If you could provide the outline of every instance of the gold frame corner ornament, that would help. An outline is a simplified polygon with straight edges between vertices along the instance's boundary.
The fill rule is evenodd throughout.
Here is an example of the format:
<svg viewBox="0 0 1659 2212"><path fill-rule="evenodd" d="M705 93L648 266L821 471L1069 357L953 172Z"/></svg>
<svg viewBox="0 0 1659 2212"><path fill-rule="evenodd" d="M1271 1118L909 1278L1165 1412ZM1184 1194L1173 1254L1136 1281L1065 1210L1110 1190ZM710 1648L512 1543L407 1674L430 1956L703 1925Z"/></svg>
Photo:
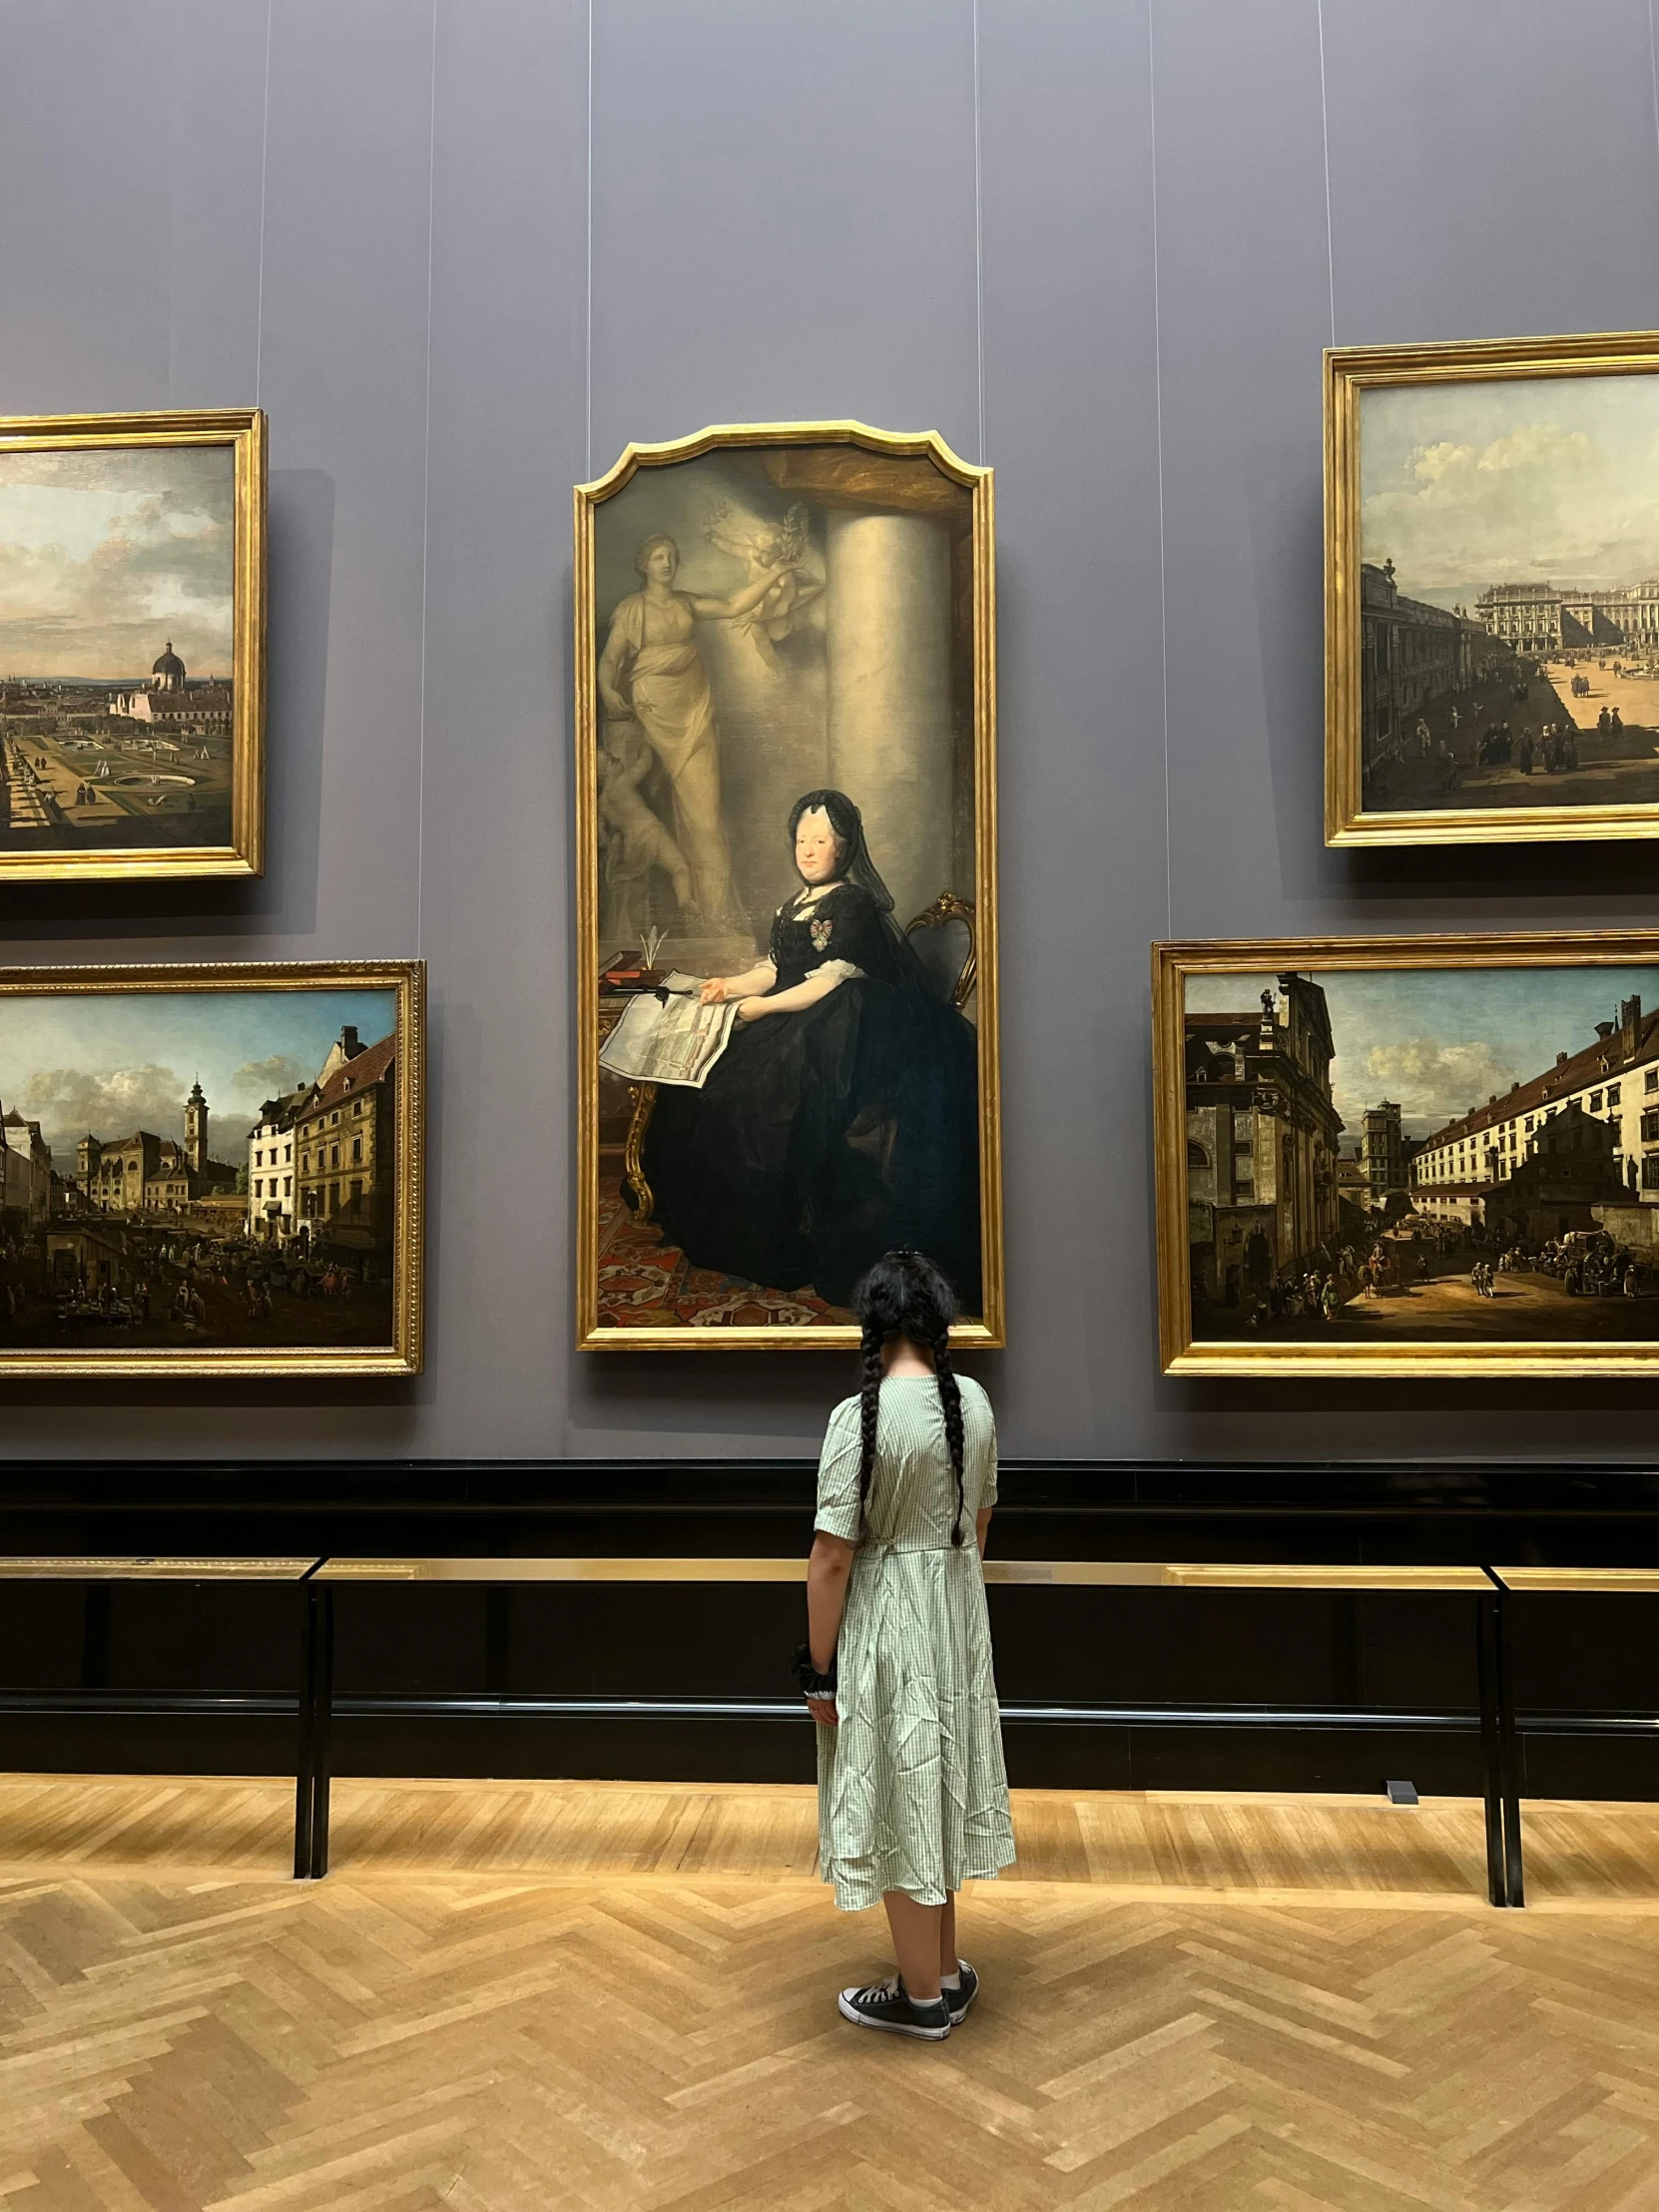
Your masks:
<svg viewBox="0 0 1659 2212"><path fill-rule="evenodd" d="M1276 1345L1270 1340L1196 1340L1193 1331L1187 1205L1185 1038L1186 978L1198 974L1416 970L1431 969L1659 966L1659 929L1567 932L1393 934L1375 937L1165 941L1152 944L1154 1182L1160 1373L1175 1378L1323 1379L1399 1379L1651 1377L1659 1370L1659 1340L1479 1340L1436 1345L1422 1342L1347 1347L1307 1340Z"/></svg>
<svg viewBox="0 0 1659 2212"><path fill-rule="evenodd" d="M268 422L263 409L259 407L40 416L0 416L0 454L8 450L121 450L226 444L233 449L235 501L231 834L223 845L137 846L35 853L0 851L0 882L262 876L266 865Z"/></svg>
<svg viewBox="0 0 1659 2212"><path fill-rule="evenodd" d="M14 1351L0 1347L0 1385L17 1379L329 1376L339 1378L413 1378L423 1372L425 1319L425 964L420 958L323 962L286 961L0 967L0 1006L8 997L231 990L387 989L395 992L398 1072L395 1102L397 1144L390 1342L384 1346L151 1350L143 1353Z"/></svg>
<svg viewBox="0 0 1659 2212"><path fill-rule="evenodd" d="M1634 331L1424 344L1327 347L1323 356L1325 678L1325 843L1336 846L1606 840L1659 835L1659 802L1573 807L1365 810L1362 785L1361 518L1361 406L1366 390L1412 385L1659 373L1659 332Z"/></svg>
<svg viewBox="0 0 1659 2212"><path fill-rule="evenodd" d="M859 1332L847 1324L708 1329L680 1324L627 1329L600 1325L598 1294L599 899L596 744L598 727L594 517L642 469L674 465L720 448L844 444L894 456L926 458L944 477L967 488L971 496L975 840L975 926L979 1100L979 1179L984 1314L952 1327L952 1342L960 1351L1001 1349L1005 1342L997 949L996 646L993 470L964 460L937 431L893 432L850 419L711 425L677 440L630 443L602 476L573 488L574 553L572 605L575 681L578 1095L577 1132L576 1347L580 1352L855 1350Z"/></svg>

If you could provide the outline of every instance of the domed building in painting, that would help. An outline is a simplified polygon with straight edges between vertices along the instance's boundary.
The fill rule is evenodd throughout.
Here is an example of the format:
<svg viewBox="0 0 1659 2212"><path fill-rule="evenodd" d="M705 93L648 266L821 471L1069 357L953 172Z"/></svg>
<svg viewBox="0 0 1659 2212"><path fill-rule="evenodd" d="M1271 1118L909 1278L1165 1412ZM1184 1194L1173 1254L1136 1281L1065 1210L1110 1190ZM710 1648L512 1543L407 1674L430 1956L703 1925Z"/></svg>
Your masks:
<svg viewBox="0 0 1659 2212"><path fill-rule="evenodd" d="M169 639L153 667L149 681L110 694L108 712L112 718L162 726L171 741L195 737L230 737L233 720L233 687L230 680L212 676L189 683L187 667Z"/></svg>

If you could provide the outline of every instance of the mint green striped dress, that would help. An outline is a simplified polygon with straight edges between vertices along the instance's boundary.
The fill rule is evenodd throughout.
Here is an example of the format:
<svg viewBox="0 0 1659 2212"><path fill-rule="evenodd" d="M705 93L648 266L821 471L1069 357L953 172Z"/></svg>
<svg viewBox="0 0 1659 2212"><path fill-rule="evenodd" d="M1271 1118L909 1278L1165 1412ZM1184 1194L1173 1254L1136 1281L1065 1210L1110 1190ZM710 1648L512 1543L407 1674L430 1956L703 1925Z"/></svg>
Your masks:
<svg viewBox="0 0 1659 2212"><path fill-rule="evenodd" d="M930 1376L883 1381L865 1533L851 1568L837 1650L837 1726L818 1728L821 1871L841 1911L867 1910L888 1890L901 1890L923 1905L939 1905L965 1881L992 1878L1015 1859L981 1565L974 1534L974 1513L996 1499L996 1429L986 1393L971 1378L960 1381L965 1441L963 1543L950 1544L955 1495L937 1383ZM859 1398L837 1404L830 1417L820 1465L816 1528L859 1542Z"/></svg>

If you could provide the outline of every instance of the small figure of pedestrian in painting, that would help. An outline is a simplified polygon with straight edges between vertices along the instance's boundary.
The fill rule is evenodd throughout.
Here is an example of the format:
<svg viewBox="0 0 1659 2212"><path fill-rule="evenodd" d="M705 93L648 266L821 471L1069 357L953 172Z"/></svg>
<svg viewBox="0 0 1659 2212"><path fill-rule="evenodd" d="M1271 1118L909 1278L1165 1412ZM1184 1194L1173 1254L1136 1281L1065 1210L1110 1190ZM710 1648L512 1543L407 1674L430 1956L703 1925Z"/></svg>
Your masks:
<svg viewBox="0 0 1659 2212"><path fill-rule="evenodd" d="M839 1992L838 2011L852 2024L938 2041L961 2023L978 1990L977 1976L956 1950L956 1894L963 1882L994 1878L1014 1855L980 1555L996 1494L995 1428L987 1397L978 1382L954 1376L947 1343L955 1298L935 1266L915 1252L895 1249L876 1262L852 1293L862 1332L862 1383L831 1414L822 1454L808 1592L810 1641L796 1667L819 1730L820 1867L843 1912L884 1905L897 1960L896 1974Z"/></svg>
<svg viewBox="0 0 1659 2212"><path fill-rule="evenodd" d="M1431 734L1426 720L1419 717L1415 730L1420 758L1428 759L1431 749Z"/></svg>

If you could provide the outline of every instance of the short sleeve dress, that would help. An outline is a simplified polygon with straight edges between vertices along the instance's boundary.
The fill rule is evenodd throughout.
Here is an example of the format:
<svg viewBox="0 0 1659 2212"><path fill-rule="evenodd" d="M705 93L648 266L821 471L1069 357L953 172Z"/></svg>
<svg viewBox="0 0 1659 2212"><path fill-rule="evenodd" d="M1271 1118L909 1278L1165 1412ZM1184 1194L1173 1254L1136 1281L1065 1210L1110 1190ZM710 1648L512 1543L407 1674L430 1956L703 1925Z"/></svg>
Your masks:
<svg viewBox="0 0 1659 2212"><path fill-rule="evenodd" d="M870 1909L890 1889L904 1892L923 1905L940 1905L966 1881L992 1878L1015 1858L975 1514L996 1497L996 1433L988 1399L977 1382L960 1379L964 1432L963 1542L953 1548L954 1487L937 1382L929 1376L883 1381L865 1530L860 1541L858 1487L860 1408L857 1396L839 1403L830 1418L821 1460L816 1528L859 1544L850 1574L837 1650L837 1726L818 1729L821 1873L843 1911Z"/></svg>

